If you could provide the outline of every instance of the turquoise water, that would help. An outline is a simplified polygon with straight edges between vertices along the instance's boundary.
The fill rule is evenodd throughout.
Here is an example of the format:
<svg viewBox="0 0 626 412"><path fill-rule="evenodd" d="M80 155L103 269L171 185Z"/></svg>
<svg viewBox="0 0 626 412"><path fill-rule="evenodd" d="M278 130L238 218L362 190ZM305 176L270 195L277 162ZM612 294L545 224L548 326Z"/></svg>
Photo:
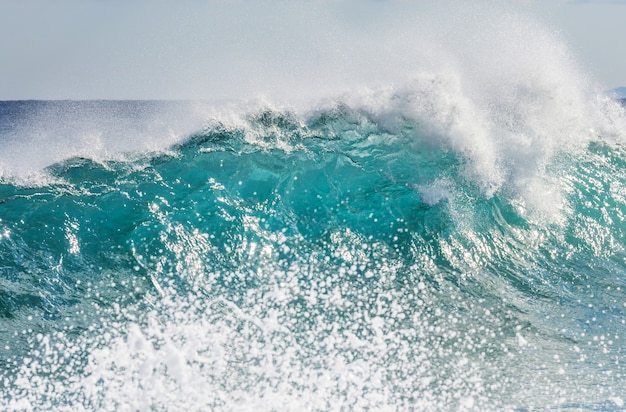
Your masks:
<svg viewBox="0 0 626 412"><path fill-rule="evenodd" d="M537 123L537 117L513 124L493 111L479 134L459 132L474 129L455 114L451 122L434 121L421 93L396 96L378 109L352 103L334 104L302 114L268 107L240 111L236 121L212 121L158 150L121 151L108 157L96 149L55 161L42 169L28 168L5 153L0 198L0 377L3 409L44 410L507 410L556 409L617 410L625 403L626 254L624 247L626 203L626 152L617 132L573 128L572 124ZM81 135L96 123L104 146L131 124L141 130L140 114L189 110L183 103L118 102L4 102L3 122L5 147L20 147L23 130L48 113L64 120L60 139ZM87 111L120 121L85 120ZM52 142L45 128L37 128L43 142ZM414 111L398 110L397 99L405 101ZM624 110L605 102L617 115ZM69 122L78 109L80 122ZM42 150L44 164L51 150Z"/></svg>
<svg viewBox="0 0 626 412"><path fill-rule="evenodd" d="M625 408L626 252L624 246L626 203L626 118L624 105L606 95L579 64L557 33L525 15L521 8L498 2L388 4L317 3L300 7L257 5L271 20L259 19L240 33L229 27L221 53L207 56L207 64L229 56L216 72L207 69L207 79L189 79L188 89L206 80L221 101L0 101L0 409L72 411L326 411L330 410L439 411L621 410ZM156 81L154 95L176 87ZM250 90L267 93L255 99Z"/></svg>

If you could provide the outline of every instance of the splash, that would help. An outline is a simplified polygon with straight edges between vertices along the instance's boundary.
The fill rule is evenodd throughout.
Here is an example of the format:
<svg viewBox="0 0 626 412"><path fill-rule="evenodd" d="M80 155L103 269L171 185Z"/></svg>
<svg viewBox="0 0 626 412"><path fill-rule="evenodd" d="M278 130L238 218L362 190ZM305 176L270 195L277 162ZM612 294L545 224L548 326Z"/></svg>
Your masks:
<svg viewBox="0 0 626 412"><path fill-rule="evenodd" d="M2 102L0 212L0 312L4 347L0 349L1 406L6 409L99 410L320 410L339 409L512 410L540 408L612 410L623 405L626 374L621 366L625 293L624 238L626 209L624 163L624 107L598 93L558 36L526 17L499 6L472 5L454 13L444 6L413 9L404 2L374 30L364 38L356 27L336 33L338 56L358 39L369 41L336 62L346 77L321 77L320 93L307 93L308 83L286 79L300 97L291 101L287 95L245 102ZM373 2L353 19L375 18ZM384 48L389 38L401 39L394 50ZM295 74L313 74L314 67Z"/></svg>

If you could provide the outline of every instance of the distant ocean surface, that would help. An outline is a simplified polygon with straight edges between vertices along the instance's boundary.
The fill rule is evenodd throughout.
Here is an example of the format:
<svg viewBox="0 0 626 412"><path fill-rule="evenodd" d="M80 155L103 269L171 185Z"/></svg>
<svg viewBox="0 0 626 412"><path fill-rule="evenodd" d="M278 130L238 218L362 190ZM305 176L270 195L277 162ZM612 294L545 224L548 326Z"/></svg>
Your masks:
<svg viewBox="0 0 626 412"><path fill-rule="evenodd" d="M594 90L566 59L548 49L539 68L533 58L474 69L418 70L406 82L383 85L295 105L268 100L223 102L173 101L0 101L0 406L1 410L110 411L299 411L358 410L439 411L620 410L626 408L626 117L622 103Z"/></svg>

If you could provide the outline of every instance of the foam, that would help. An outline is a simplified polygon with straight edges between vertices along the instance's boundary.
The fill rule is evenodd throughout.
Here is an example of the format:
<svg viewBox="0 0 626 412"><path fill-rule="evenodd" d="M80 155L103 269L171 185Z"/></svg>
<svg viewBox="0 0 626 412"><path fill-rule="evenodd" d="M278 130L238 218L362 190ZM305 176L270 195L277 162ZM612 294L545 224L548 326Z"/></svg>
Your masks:
<svg viewBox="0 0 626 412"><path fill-rule="evenodd" d="M606 97L588 74L579 64L558 34L540 25L530 17L498 7L478 8L474 5L462 11L452 11L439 30L429 25L430 41L438 43L439 59L430 62L428 70L422 70L419 65L407 80L384 89L372 90L346 97L350 106L361 107L375 116L381 124L391 127L407 118L412 119L418 126L418 143L445 147L467 159L465 174L487 196L502 193L528 204L529 208L557 219L565 206L561 193L555 189L554 173L548 173L559 153L574 154L584 149L593 140L623 141L626 136L624 109L619 103ZM453 28L454 34L446 34Z"/></svg>
<svg viewBox="0 0 626 412"><path fill-rule="evenodd" d="M339 3L306 4L302 10L283 4L267 9L279 14L261 17L277 23L269 35L261 34L256 42L232 45L242 60L259 57L259 68L253 79L235 79L255 87L235 87L226 101L138 104L127 113L104 102L86 104L56 103L24 116L18 126L3 134L0 156L0 174L5 177L38 176L46 166L73 157L84 157L99 161L128 158L128 154L165 150L196 132L216 125L251 130L249 114L261 108L293 112L304 125L316 114L343 102L353 109L365 111L383 127L398 128L409 118L418 126L418 143L444 147L467 159L464 174L488 196L501 192L531 203L533 208L547 211L564 202L557 193L544 202L536 195L554 184L547 172L557 152L582 150L589 141L600 138L623 142L626 128L623 108L602 94L559 35L518 10L501 3L470 2L461 9L449 2L428 6L398 2L385 6L372 2L357 9L355 2ZM261 41L267 36L286 47L281 53ZM258 55L267 49L276 61L269 62ZM288 38L296 23L302 28L292 40ZM234 65L228 69L242 75L240 66ZM250 132L250 143L259 142ZM261 31L260 22L250 29ZM247 50L252 43L261 49Z"/></svg>

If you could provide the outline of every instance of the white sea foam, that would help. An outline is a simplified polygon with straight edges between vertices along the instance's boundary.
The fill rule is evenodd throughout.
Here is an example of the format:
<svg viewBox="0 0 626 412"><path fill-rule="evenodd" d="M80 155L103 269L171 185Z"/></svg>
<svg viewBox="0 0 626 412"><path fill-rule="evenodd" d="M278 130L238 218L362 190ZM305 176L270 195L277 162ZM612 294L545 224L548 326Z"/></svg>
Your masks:
<svg viewBox="0 0 626 412"><path fill-rule="evenodd" d="M466 173L488 196L500 190L523 198L542 208L539 199L532 200L532 192L545 191L553 184L544 172L557 150L577 150L599 135L620 140L624 138L624 108L596 93L599 89L580 66L558 34L540 25L530 17L497 3L470 2L461 9L445 2L436 6L396 3L386 6L367 2L356 14L341 5L329 3L309 4L300 12L284 4L278 20L284 22L271 33L280 42L287 42L290 50L297 51L293 58L281 57L294 72L285 80L262 67L256 79L261 94L231 95L231 102L181 102L174 104L129 106L130 112L100 104L81 108L68 104L52 106L25 115L17 126L3 135L0 168L1 175L22 177L34 174L53 163L76 156L98 160L122 158L130 152L159 151L208 125L219 123L246 129L246 114L264 106L271 109L294 111L305 122L310 113L332 105L339 100L354 108L366 110L382 124L392 127L398 118L414 118L434 145L443 145L468 159ZM303 25L298 44L286 40L290 26L306 18L314 19ZM310 53L298 51L298 47L315 47ZM561 203L556 194L548 203ZM240 98L252 98L247 104Z"/></svg>
<svg viewBox="0 0 626 412"><path fill-rule="evenodd" d="M345 5L331 3L307 4L301 12L286 4L277 8L279 23L269 36L295 53L289 58L279 52L280 60L293 72L284 77L262 65L256 77L258 88L243 88L241 94L257 89L261 94L242 95L232 94L229 102L184 102L156 104L127 104L128 111L110 104L49 104L23 116L1 139L0 174L20 181L42 184L42 168L71 157L86 157L97 161L132 158L141 153L164 150L194 133L218 125L245 131L249 144L265 144L257 135L271 132L250 124L249 114L262 109L292 112L303 125L318 112L327 110L340 102L375 119L381 128L395 129L408 119L416 124L416 144L446 148L465 160L465 176L488 196L501 192L525 207L558 220L565 205L553 173L547 172L559 152L576 153L594 138L622 142L626 137L624 108L602 94L557 33L541 25L523 13L500 3L469 2L461 9L446 1L436 6L414 5L399 2L385 6L368 2L356 13ZM287 40L291 25L300 22L303 29L297 39ZM275 47L253 43L260 47L276 52ZM305 46L314 48L306 53L298 49ZM259 52L248 50L251 57ZM286 143L281 148L292 150Z"/></svg>

